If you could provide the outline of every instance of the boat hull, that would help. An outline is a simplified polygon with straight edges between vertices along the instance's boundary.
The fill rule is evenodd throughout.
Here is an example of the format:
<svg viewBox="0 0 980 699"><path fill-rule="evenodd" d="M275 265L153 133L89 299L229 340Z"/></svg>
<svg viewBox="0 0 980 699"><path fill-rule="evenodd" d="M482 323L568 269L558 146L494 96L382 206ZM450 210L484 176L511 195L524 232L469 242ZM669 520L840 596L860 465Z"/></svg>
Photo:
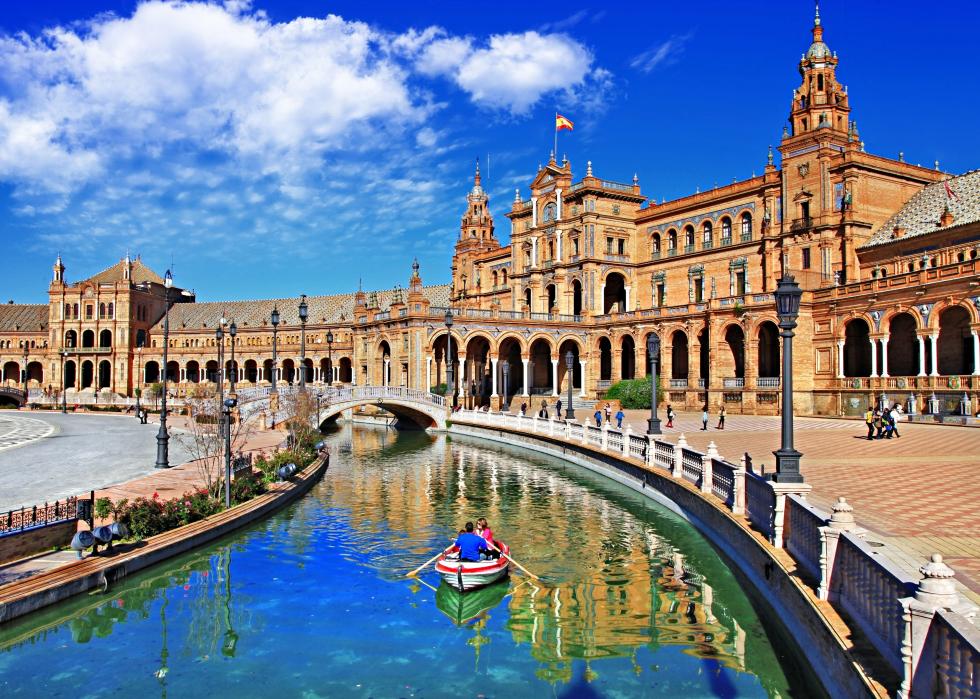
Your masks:
<svg viewBox="0 0 980 699"><path fill-rule="evenodd" d="M476 561L462 561L449 555L442 556L436 563L435 569L446 583L461 592L481 588L491 584L507 576L509 569L509 560L503 556L497 559Z"/></svg>

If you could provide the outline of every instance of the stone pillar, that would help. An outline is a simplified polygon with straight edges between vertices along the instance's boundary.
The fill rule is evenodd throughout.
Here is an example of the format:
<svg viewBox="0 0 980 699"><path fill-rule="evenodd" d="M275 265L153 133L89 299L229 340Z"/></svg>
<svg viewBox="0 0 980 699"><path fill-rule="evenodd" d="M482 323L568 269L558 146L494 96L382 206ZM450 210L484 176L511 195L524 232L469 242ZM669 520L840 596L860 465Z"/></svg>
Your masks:
<svg viewBox="0 0 980 699"><path fill-rule="evenodd" d="M674 478L679 479L683 479L683 448L688 446L685 435L682 433L674 447L674 454L673 465L671 473Z"/></svg>
<svg viewBox="0 0 980 699"><path fill-rule="evenodd" d="M558 364L559 360L555 358L551 358L552 370L552 381L553 385L552 396L556 398L559 394L558 377Z"/></svg>
<svg viewBox="0 0 980 699"><path fill-rule="evenodd" d="M772 537L772 543L777 548L784 548L783 534L785 529L786 505L786 495L795 494L805 499L807 493L812 489L811 485L804 483L786 483L767 481L768 485L773 489L775 500Z"/></svg>
<svg viewBox="0 0 980 699"><path fill-rule="evenodd" d="M882 356L881 377L889 377L888 368L888 356L887 352L889 339L887 335L881 338L882 350Z"/></svg>
<svg viewBox="0 0 980 699"><path fill-rule="evenodd" d="M973 341L973 349L974 367L972 375L976 376L980 376L980 337L978 334L977 330L971 330L971 333Z"/></svg>
<svg viewBox="0 0 980 699"><path fill-rule="evenodd" d="M624 285L625 297L625 312L629 312L632 310L631 301L631 285Z"/></svg>
<svg viewBox="0 0 980 699"><path fill-rule="evenodd" d="M425 390L428 391L432 388L431 378L431 374L432 356L426 356L426 383Z"/></svg>
<svg viewBox="0 0 980 699"><path fill-rule="evenodd" d="M465 370L466 358L462 356L459 361L458 376L456 377L457 389L457 393L466 396L466 391Z"/></svg>
<svg viewBox="0 0 980 699"><path fill-rule="evenodd" d="M389 385L389 381L390 377L389 374L390 360L385 358L383 365L382 386L386 387Z"/></svg>
<svg viewBox="0 0 980 699"><path fill-rule="evenodd" d="M584 398L586 395L586 387L587 383L586 379L587 375L586 372L586 368L587 360L579 360L580 366L581 383L580 388L579 397Z"/></svg>
<svg viewBox="0 0 980 699"><path fill-rule="evenodd" d="M562 262L562 233L561 229L556 229L555 233L556 239L556 262Z"/></svg>
<svg viewBox="0 0 980 699"><path fill-rule="evenodd" d="M523 379L522 384L522 395L528 397L530 396L529 377L529 365L530 361L529 358L522 357L522 375Z"/></svg>
<svg viewBox="0 0 980 699"><path fill-rule="evenodd" d="M877 343L875 338L870 338L871 352L871 372L870 377L875 378L879 376L878 372L877 359Z"/></svg>
<svg viewBox="0 0 980 699"><path fill-rule="evenodd" d="M932 367L931 376L939 376L938 367L938 333L934 333L931 337L932 359Z"/></svg>
<svg viewBox="0 0 980 699"><path fill-rule="evenodd" d="M926 370L925 338L918 334L917 338L919 349L919 370L918 377L924 377L927 375Z"/></svg>
<svg viewBox="0 0 980 699"><path fill-rule="evenodd" d="M845 378L844 366L845 368L845 355L844 353L845 341L842 340L837 342L838 352L838 378ZM920 340L921 343L921 337Z"/></svg>
<svg viewBox="0 0 980 699"><path fill-rule="evenodd" d="M710 494L712 491L713 475L713 458L719 458L720 455L714 442L712 440L708 446L707 451L702 457L702 476L700 489L703 494Z"/></svg>
<svg viewBox="0 0 980 699"><path fill-rule="evenodd" d="M532 221L532 228L535 228L537 225L537 197L531 197Z"/></svg>
<svg viewBox="0 0 980 699"><path fill-rule="evenodd" d="M491 398L495 398L498 397L497 386L498 388L498 358L492 356L491 360L492 368L492 387Z"/></svg>
<svg viewBox="0 0 980 699"><path fill-rule="evenodd" d="M817 592L819 599L834 601L830 598L837 598L837 587L832 588L834 567L836 562L836 552L840 534L847 531L852 531L856 529L855 519L853 515L853 507L848 504L842 495L832 509L833 513L827 525L819 528L821 540L821 549L819 565L821 578Z"/></svg>

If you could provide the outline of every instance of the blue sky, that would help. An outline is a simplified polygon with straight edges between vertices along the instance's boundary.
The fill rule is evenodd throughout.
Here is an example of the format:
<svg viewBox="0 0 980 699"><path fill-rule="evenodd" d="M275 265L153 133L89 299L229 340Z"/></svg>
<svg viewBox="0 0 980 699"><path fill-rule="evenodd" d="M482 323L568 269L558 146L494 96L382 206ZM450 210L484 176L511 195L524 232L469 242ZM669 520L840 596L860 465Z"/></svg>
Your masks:
<svg viewBox="0 0 980 699"><path fill-rule="evenodd" d="M556 109L576 123L558 142L579 178L591 159L597 176L626 182L636 173L647 196L670 199L762 170L768 144L778 144L812 25L813 2L577 3L416 3L241 0L184 3L79 0L5 3L0 17L0 232L4 254L1 299L43 303L54 255L62 252L70 281L90 276L131 251L161 273L173 262L176 283L196 290L201 301L344 292L406 284L413 256L419 258L426 283L448 282L450 258L476 157L481 160L500 239L507 244L507 212L516 187L524 188L550 151ZM853 114L869 151L931 165L956 173L980 167L980 93L972 54L980 8L975 2L945 2L925 12L921 3L826 0L820 4L826 42L841 58L837 77L849 87Z"/></svg>

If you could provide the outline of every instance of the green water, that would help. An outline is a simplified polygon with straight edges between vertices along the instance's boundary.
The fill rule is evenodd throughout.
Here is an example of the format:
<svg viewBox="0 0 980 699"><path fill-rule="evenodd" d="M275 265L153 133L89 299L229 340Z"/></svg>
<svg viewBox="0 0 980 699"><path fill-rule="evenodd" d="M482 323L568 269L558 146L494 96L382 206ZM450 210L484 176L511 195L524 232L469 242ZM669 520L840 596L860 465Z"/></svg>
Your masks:
<svg viewBox="0 0 980 699"><path fill-rule="evenodd" d="M709 544L685 522L631 491L557 460L476 440L346 427L330 435L332 465L321 483L299 502L255 526L121 582L106 594L88 594L0 628L0 693L7 697L169 696L174 697L737 697L807 695L807 690L768 637L767 630L736 579ZM417 582L402 577L446 544L465 520L486 515L498 538L509 543L516 559L543 579L535 582L514 571L508 581L465 598L443 588L430 567Z"/></svg>

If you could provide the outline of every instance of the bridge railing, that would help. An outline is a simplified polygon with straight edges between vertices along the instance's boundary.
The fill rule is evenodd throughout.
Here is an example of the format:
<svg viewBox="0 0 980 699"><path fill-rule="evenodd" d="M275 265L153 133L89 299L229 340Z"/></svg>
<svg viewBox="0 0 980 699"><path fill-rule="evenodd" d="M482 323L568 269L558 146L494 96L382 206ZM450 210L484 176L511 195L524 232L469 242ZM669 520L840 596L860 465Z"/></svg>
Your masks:
<svg viewBox="0 0 980 699"><path fill-rule="evenodd" d="M479 411L463 410L453 414L453 424L502 428L616 456L602 461L647 487L650 473L688 482L717 507L729 511L763 534L775 548L784 548L816 586L816 597L829 603L866 635L882 661L902 683L897 696L958 696L957 687L972 686L980 672L980 631L975 622L977 608L959 594L950 569L938 554L918 569L921 579L890 561L887 549L873 548L862 540L866 532L855 525L851 507L840 497L831 514L807 503L804 496L811 486L774 483L754 471L747 453L738 464L722 459L712 442L705 454L689 447L682 433L676 444L644 434L572 421Z"/></svg>
<svg viewBox="0 0 980 699"><path fill-rule="evenodd" d="M389 400L396 400L422 404L444 409L447 404L446 398L423 389L419 389L396 386L342 386L332 387L306 386L305 391L311 398L318 399L321 409L326 408L333 404L359 401L370 402ZM239 412L241 419L246 420L262 412L269 410L271 391L269 387L259 387L242 390L239 394ZM280 423L291 418L288 406L281 403L276 411L269 414L269 418L276 423ZM302 390L299 386L283 386L278 389L279 398L296 395Z"/></svg>

